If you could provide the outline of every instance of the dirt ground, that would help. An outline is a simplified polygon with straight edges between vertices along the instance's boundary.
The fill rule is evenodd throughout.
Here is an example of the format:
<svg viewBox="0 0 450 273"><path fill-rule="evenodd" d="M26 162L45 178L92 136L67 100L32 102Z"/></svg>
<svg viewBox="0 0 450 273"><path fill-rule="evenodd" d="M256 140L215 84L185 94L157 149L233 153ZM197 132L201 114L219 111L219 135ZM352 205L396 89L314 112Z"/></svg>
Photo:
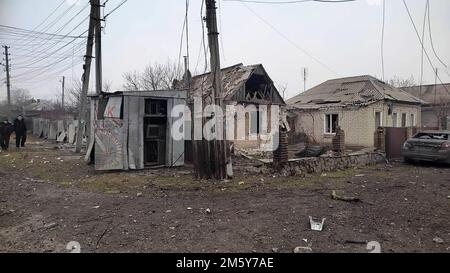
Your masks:
<svg viewBox="0 0 450 273"><path fill-rule="evenodd" d="M165 169L123 173L119 172L97 173L67 148L33 140L24 150L0 153L0 252L67 252L66 245L72 241L79 242L82 252L291 252L298 246L309 247L315 252L367 252L366 243L373 240L380 243L382 252L450 252L450 168L433 164L411 165L395 162L390 165L380 165L303 177L281 177L258 174L252 163L236 157L236 178L227 182L193 180L190 168ZM323 232L310 230L309 217L326 218ZM332 189L340 195L360 198L360 202L348 202L331 199Z"/></svg>

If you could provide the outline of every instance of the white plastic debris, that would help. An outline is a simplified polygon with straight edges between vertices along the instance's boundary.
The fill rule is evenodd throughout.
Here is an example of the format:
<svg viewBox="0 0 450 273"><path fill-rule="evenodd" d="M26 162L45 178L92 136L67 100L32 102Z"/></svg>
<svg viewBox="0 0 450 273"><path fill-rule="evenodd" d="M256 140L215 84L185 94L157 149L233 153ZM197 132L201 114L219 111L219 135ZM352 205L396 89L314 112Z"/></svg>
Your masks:
<svg viewBox="0 0 450 273"><path fill-rule="evenodd" d="M316 221L316 220L312 218L314 217L309 216L310 221L311 229L315 231L322 231L323 229L324 223L326 219L327 218L322 218L322 220L320 221Z"/></svg>

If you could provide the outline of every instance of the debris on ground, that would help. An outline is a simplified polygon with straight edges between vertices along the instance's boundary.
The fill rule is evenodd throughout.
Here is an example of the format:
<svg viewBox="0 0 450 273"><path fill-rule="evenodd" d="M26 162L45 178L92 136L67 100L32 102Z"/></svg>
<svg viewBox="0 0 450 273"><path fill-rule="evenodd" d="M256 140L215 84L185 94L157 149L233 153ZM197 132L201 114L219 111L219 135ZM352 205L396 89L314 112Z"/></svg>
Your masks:
<svg viewBox="0 0 450 273"><path fill-rule="evenodd" d="M311 230L317 231L321 231L323 230L323 226L326 219L327 218L322 218L322 220L320 221L316 221L316 220L312 218L314 217L309 216L310 222Z"/></svg>
<svg viewBox="0 0 450 273"><path fill-rule="evenodd" d="M298 153L295 154L296 157L301 158L314 157L318 157L326 152L326 148L321 146L315 145L307 145L303 150Z"/></svg>
<svg viewBox="0 0 450 273"><path fill-rule="evenodd" d="M54 222L50 223L46 225L44 225L43 229L45 230L55 228L58 224Z"/></svg>
<svg viewBox="0 0 450 273"><path fill-rule="evenodd" d="M444 242L444 240L443 239L439 237L435 237L433 240L433 242L437 243L438 244L443 244Z"/></svg>
<svg viewBox="0 0 450 273"><path fill-rule="evenodd" d="M312 248L310 247L302 247L298 246L300 247L296 247L293 252L296 253L312 253Z"/></svg>
<svg viewBox="0 0 450 273"><path fill-rule="evenodd" d="M272 248L272 252L274 253L278 253L279 252L279 248Z"/></svg>
<svg viewBox="0 0 450 273"><path fill-rule="evenodd" d="M331 195L332 197L332 199L348 202L357 202L361 201L360 199L355 197L340 196L335 192L337 191L333 190Z"/></svg>

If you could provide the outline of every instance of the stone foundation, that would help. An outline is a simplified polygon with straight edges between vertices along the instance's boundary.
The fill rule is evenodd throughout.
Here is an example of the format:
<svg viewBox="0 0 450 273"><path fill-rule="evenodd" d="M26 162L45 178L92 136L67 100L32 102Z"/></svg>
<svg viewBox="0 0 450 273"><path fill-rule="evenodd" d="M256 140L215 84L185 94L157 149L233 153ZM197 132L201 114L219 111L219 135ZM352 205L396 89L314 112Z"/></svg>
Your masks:
<svg viewBox="0 0 450 273"><path fill-rule="evenodd" d="M303 176L306 174L319 174L319 173L335 171L358 167L362 167L386 162L385 155L378 153L357 153L359 154L354 154L335 157L326 156L328 157L305 158L289 160L289 162L282 168L277 171L273 171L283 176Z"/></svg>

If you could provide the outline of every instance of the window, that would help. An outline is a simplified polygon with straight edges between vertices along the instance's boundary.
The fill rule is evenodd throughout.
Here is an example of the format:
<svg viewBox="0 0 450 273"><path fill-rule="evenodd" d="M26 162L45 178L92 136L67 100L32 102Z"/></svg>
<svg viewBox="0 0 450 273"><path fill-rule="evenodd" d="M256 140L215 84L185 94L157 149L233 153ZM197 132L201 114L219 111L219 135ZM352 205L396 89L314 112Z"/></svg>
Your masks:
<svg viewBox="0 0 450 273"><path fill-rule="evenodd" d="M383 117L382 112L375 112L375 128L378 129L378 128L383 126L382 117Z"/></svg>
<svg viewBox="0 0 450 273"><path fill-rule="evenodd" d="M402 113L401 126L402 127L407 127L407 115L406 113Z"/></svg>
<svg viewBox="0 0 450 273"><path fill-rule="evenodd" d="M105 117L104 116L105 110L107 106L108 102L108 101L107 97L106 99L100 99L98 100L97 109L97 120L104 120Z"/></svg>
<svg viewBox="0 0 450 273"><path fill-rule="evenodd" d="M336 130L339 125L339 118L338 114L326 114L325 117L325 134L332 134L336 133Z"/></svg>
<svg viewBox="0 0 450 273"><path fill-rule="evenodd" d="M258 134L259 132L259 125L258 121L259 113L258 111L254 111L250 112L251 119L250 122L250 133L253 134Z"/></svg>
<svg viewBox="0 0 450 273"><path fill-rule="evenodd" d="M415 127L416 125L416 123L415 114L411 114L410 117L410 119L411 127Z"/></svg>
<svg viewBox="0 0 450 273"><path fill-rule="evenodd" d="M397 113L393 113L392 118L392 127L397 127L398 123L397 122L398 116L397 118Z"/></svg>

